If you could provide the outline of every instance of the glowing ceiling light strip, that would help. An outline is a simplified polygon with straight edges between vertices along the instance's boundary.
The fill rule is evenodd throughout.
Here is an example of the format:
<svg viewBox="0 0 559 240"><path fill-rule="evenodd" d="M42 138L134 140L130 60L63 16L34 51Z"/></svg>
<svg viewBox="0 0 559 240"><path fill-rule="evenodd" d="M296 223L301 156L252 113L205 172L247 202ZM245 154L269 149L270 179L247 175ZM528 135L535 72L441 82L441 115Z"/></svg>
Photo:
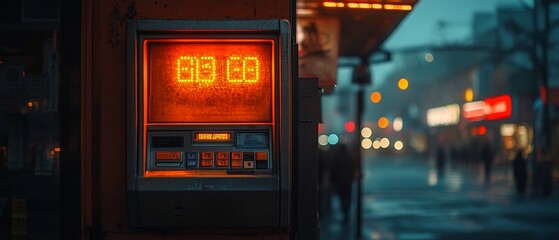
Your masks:
<svg viewBox="0 0 559 240"><path fill-rule="evenodd" d="M384 7L385 10L399 10L408 11L412 10L412 6L410 5L401 5L389 4L385 4Z"/></svg>
<svg viewBox="0 0 559 240"><path fill-rule="evenodd" d="M362 3L352 2L345 4L347 3L341 2L323 2L323 6L325 7L332 8L342 8L346 7L350 8L371 9L381 9L390 10L409 11L413 9L412 5L387 4L369 3Z"/></svg>

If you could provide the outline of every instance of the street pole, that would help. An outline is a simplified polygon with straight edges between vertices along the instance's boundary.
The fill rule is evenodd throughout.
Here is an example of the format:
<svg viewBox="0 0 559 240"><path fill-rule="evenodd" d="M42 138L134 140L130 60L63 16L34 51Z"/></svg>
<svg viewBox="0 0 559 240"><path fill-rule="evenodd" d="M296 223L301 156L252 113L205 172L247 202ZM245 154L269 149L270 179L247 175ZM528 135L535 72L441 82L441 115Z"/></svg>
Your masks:
<svg viewBox="0 0 559 240"><path fill-rule="evenodd" d="M357 96L357 112L356 121L355 140L355 145L356 151L355 151L357 162L357 173L358 177L357 182L357 200L356 219L357 217L356 226L356 239L360 240L362 235L362 183L363 179L362 166L362 160L360 148L361 139L360 138L360 131L362 127L362 117L364 105L363 100L363 88L360 84Z"/></svg>
<svg viewBox="0 0 559 240"><path fill-rule="evenodd" d="M362 183L363 179L362 164L362 158L360 148L361 141L360 137L361 137L360 133L362 126L362 118L364 107L363 97L364 85L371 83L371 74L369 64L367 58L362 58L360 65L355 66L353 73L353 77L352 82L357 83L358 89L356 100L357 107L356 116L356 127L354 137L355 142L354 145L354 151L356 163L357 179L357 197L356 220L356 239L360 240L362 236Z"/></svg>
<svg viewBox="0 0 559 240"><path fill-rule="evenodd" d="M548 44L550 28L550 0L543 0L544 22L544 28L542 36L542 60L542 69L543 73L542 78L542 85L545 90L544 96L545 100L543 103L543 116L544 122L543 124L545 137L546 141L545 149L549 148L551 146L551 134L550 123L549 116L550 118L549 107L549 81L548 50L549 52Z"/></svg>

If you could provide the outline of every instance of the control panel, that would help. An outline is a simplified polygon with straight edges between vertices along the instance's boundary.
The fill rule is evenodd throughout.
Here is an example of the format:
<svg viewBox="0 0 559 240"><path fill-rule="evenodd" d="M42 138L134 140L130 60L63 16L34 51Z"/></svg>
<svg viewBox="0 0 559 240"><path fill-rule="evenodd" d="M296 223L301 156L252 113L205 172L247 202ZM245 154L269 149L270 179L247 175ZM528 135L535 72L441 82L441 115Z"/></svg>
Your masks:
<svg viewBox="0 0 559 240"><path fill-rule="evenodd" d="M205 131L201 130L183 131L152 131L148 132L147 175L152 174L158 176L157 172L176 172L181 175L188 176L196 176L209 174L214 175L231 175L240 174L271 175L273 171L271 135L267 129L252 131L241 130L237 131Z"/></svg>

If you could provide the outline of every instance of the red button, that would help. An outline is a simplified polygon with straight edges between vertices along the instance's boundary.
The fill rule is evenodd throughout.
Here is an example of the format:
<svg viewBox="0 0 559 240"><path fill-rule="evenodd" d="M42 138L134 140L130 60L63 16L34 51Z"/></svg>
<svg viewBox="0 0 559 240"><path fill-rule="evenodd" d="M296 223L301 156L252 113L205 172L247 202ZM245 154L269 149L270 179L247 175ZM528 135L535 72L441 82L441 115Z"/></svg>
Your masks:
<svg viewBox="0 0 559 240"><path fill-rule="evenodd" d="M204 167L212 167L213 165L213 158L212 160L208 159L202 159L201 162L201 166Z"/></svg>
<svg viewBox="0 0 559 240"><path fill-rule="evenodd" d="M212 159L213 161L213 154L215 153L211 152L202 152L201 155L201 159Z"/></svg>
<svg viewBox="0 0 559 240"><path fill-rule="evenodd" d="M242 160L240 159L232 159L231 162L231 167L234 168L241 168L242 166Z"/></svg>
<svg viewBox="0 0 559 240"><path fill-rule="evenodd" d="M229 158L229 153L227 152L218 152L217 155L217 159L228 160Z"/></svg>
<svg viewBox="0 0 559 240"><path fill-rule="evenodd" d="M228 161L229 163L228 159L218 159L217 162L217 166L220 167L227 167L228 165Z"/></svg>
<svg viewBox="0 0 559 240"><path fill-rule="evenodd" d="M242 153L240 152L232 152L231 155L231 159L234 160L242 160Z"/></svg>

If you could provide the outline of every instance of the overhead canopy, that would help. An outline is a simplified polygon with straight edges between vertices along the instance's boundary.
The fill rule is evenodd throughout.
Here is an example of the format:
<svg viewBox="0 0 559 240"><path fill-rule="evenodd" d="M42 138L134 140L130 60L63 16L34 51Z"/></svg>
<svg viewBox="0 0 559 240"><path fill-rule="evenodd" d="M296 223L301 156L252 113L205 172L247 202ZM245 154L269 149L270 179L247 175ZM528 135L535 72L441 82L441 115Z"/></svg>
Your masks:
<svg viewBox="0 0 559 240"><path fill-rule="evenodd" d="M369 58L372 53L379 50L381 45L400 22L413 8L413 7L419 0L344 0L330 1L308 0L297 0L297 15L302 18L306 17L311 18L334 17L339 19L340 26L340 41L339 56L344 57L352 57Z"/></svg>

